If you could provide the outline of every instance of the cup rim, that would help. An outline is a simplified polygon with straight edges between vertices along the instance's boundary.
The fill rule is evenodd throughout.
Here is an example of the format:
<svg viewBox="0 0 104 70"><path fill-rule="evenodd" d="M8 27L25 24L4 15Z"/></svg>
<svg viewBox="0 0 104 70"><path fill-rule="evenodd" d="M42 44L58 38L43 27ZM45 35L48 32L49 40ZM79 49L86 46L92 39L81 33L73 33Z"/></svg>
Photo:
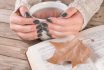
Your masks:
<svg viewBox="0 0 104 70"><path fill-rule="evenodd" d="M46 1L48 2L43 2L36 4L31 7L29 11L31 15L35 12L44 8L50 8L50 7L62 9L63 11L67 9L69 7L65 4L60 2L52 1Z"/></svg>

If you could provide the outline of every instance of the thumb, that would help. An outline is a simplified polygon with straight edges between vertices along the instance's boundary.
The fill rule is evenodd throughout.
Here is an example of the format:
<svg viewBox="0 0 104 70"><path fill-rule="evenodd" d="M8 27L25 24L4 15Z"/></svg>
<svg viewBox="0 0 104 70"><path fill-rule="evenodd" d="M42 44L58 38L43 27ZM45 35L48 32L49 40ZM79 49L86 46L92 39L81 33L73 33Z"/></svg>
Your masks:
<svg viewBox="0 0 104 70"><path fill-rule="evenodd" d="M19 9L20 13L22 17L26 17L30 18L31 16L29 13L29 11L27 7L23 6L22 5Z"/></svg>
<svg viewBox="0 0 104 70"><path fill-rule="evenodd" d="M70 8L65 11L67 12L64 12L61 16L65 18L68 18L72 16L78 12L79 11L75 8Z"/></svg>

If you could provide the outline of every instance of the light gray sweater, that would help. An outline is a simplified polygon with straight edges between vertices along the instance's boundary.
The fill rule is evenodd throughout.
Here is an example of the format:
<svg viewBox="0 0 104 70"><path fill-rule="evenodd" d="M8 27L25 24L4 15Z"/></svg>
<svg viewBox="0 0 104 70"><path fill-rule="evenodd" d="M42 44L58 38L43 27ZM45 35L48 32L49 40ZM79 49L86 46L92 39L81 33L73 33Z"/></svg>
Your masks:
<svg viewBox="0 0 104 70"><path fill-rule="evenodd" d="M75 0L69 4L69 8L72 7L74 7L80 11L83 16L84 20L84 24L82 28L83 29L87 24L91 18L99 9L103 1L104 0ZM15 6L15 11L22 5L24 5L28 7L29 8L34 4L41 2L41 0L17 0ZM66 3L69 3L71 1L73 0L59 0L63 2L66 1L70 1L68 2L64 2ZM54 1L55 0L53 0L53 1Z"/></svg>

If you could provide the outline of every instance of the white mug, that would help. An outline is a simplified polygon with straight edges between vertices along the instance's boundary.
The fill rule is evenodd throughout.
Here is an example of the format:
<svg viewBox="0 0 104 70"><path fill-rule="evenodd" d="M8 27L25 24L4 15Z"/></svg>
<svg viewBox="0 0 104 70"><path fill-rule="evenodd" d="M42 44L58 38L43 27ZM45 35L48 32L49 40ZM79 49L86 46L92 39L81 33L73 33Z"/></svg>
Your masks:
<svg viewBox="0 0 104 70"><path fill-rule="evenodd" d="M46 1L48 2L43 2L36 4L35 5L31 7L29 11L32 16L35 12L36 12L42 9L47 8L56 8L64 11L69 7L67 5L58 1ZM48 36L46 31L43 31L42 33L42 37L39 39L44 40L50 39L50 37ZM45 21L43 19L39 19L41 21Z"/></svg>

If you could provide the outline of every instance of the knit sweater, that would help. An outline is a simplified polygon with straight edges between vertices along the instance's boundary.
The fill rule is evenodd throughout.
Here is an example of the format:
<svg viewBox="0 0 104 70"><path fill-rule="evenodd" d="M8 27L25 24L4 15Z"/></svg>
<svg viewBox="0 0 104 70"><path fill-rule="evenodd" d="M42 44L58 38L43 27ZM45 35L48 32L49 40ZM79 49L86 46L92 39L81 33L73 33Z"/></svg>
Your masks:
<svg viewBox="0 0 104 70"><path fill-rule="evenodd" d="M99 9L103 1L103 0L74 0L73 2L72 0L59 0L65 3L70 3L69 5L69 9L70 7L73 7L79 10L82 15L84 19L84 23L82 29L85 28L85 27L88 23L91 18ZM33 5L36 4L42 1L42 0L17 0L15 5L15 11L14 12L16 11L21 5L24 5L29 8ZM71 4L70 1L72 1ZM53 0L53 1L55 1ZM65 2L65 1L67 1ZM69 2L68 1L69 1Z"/></svg>

